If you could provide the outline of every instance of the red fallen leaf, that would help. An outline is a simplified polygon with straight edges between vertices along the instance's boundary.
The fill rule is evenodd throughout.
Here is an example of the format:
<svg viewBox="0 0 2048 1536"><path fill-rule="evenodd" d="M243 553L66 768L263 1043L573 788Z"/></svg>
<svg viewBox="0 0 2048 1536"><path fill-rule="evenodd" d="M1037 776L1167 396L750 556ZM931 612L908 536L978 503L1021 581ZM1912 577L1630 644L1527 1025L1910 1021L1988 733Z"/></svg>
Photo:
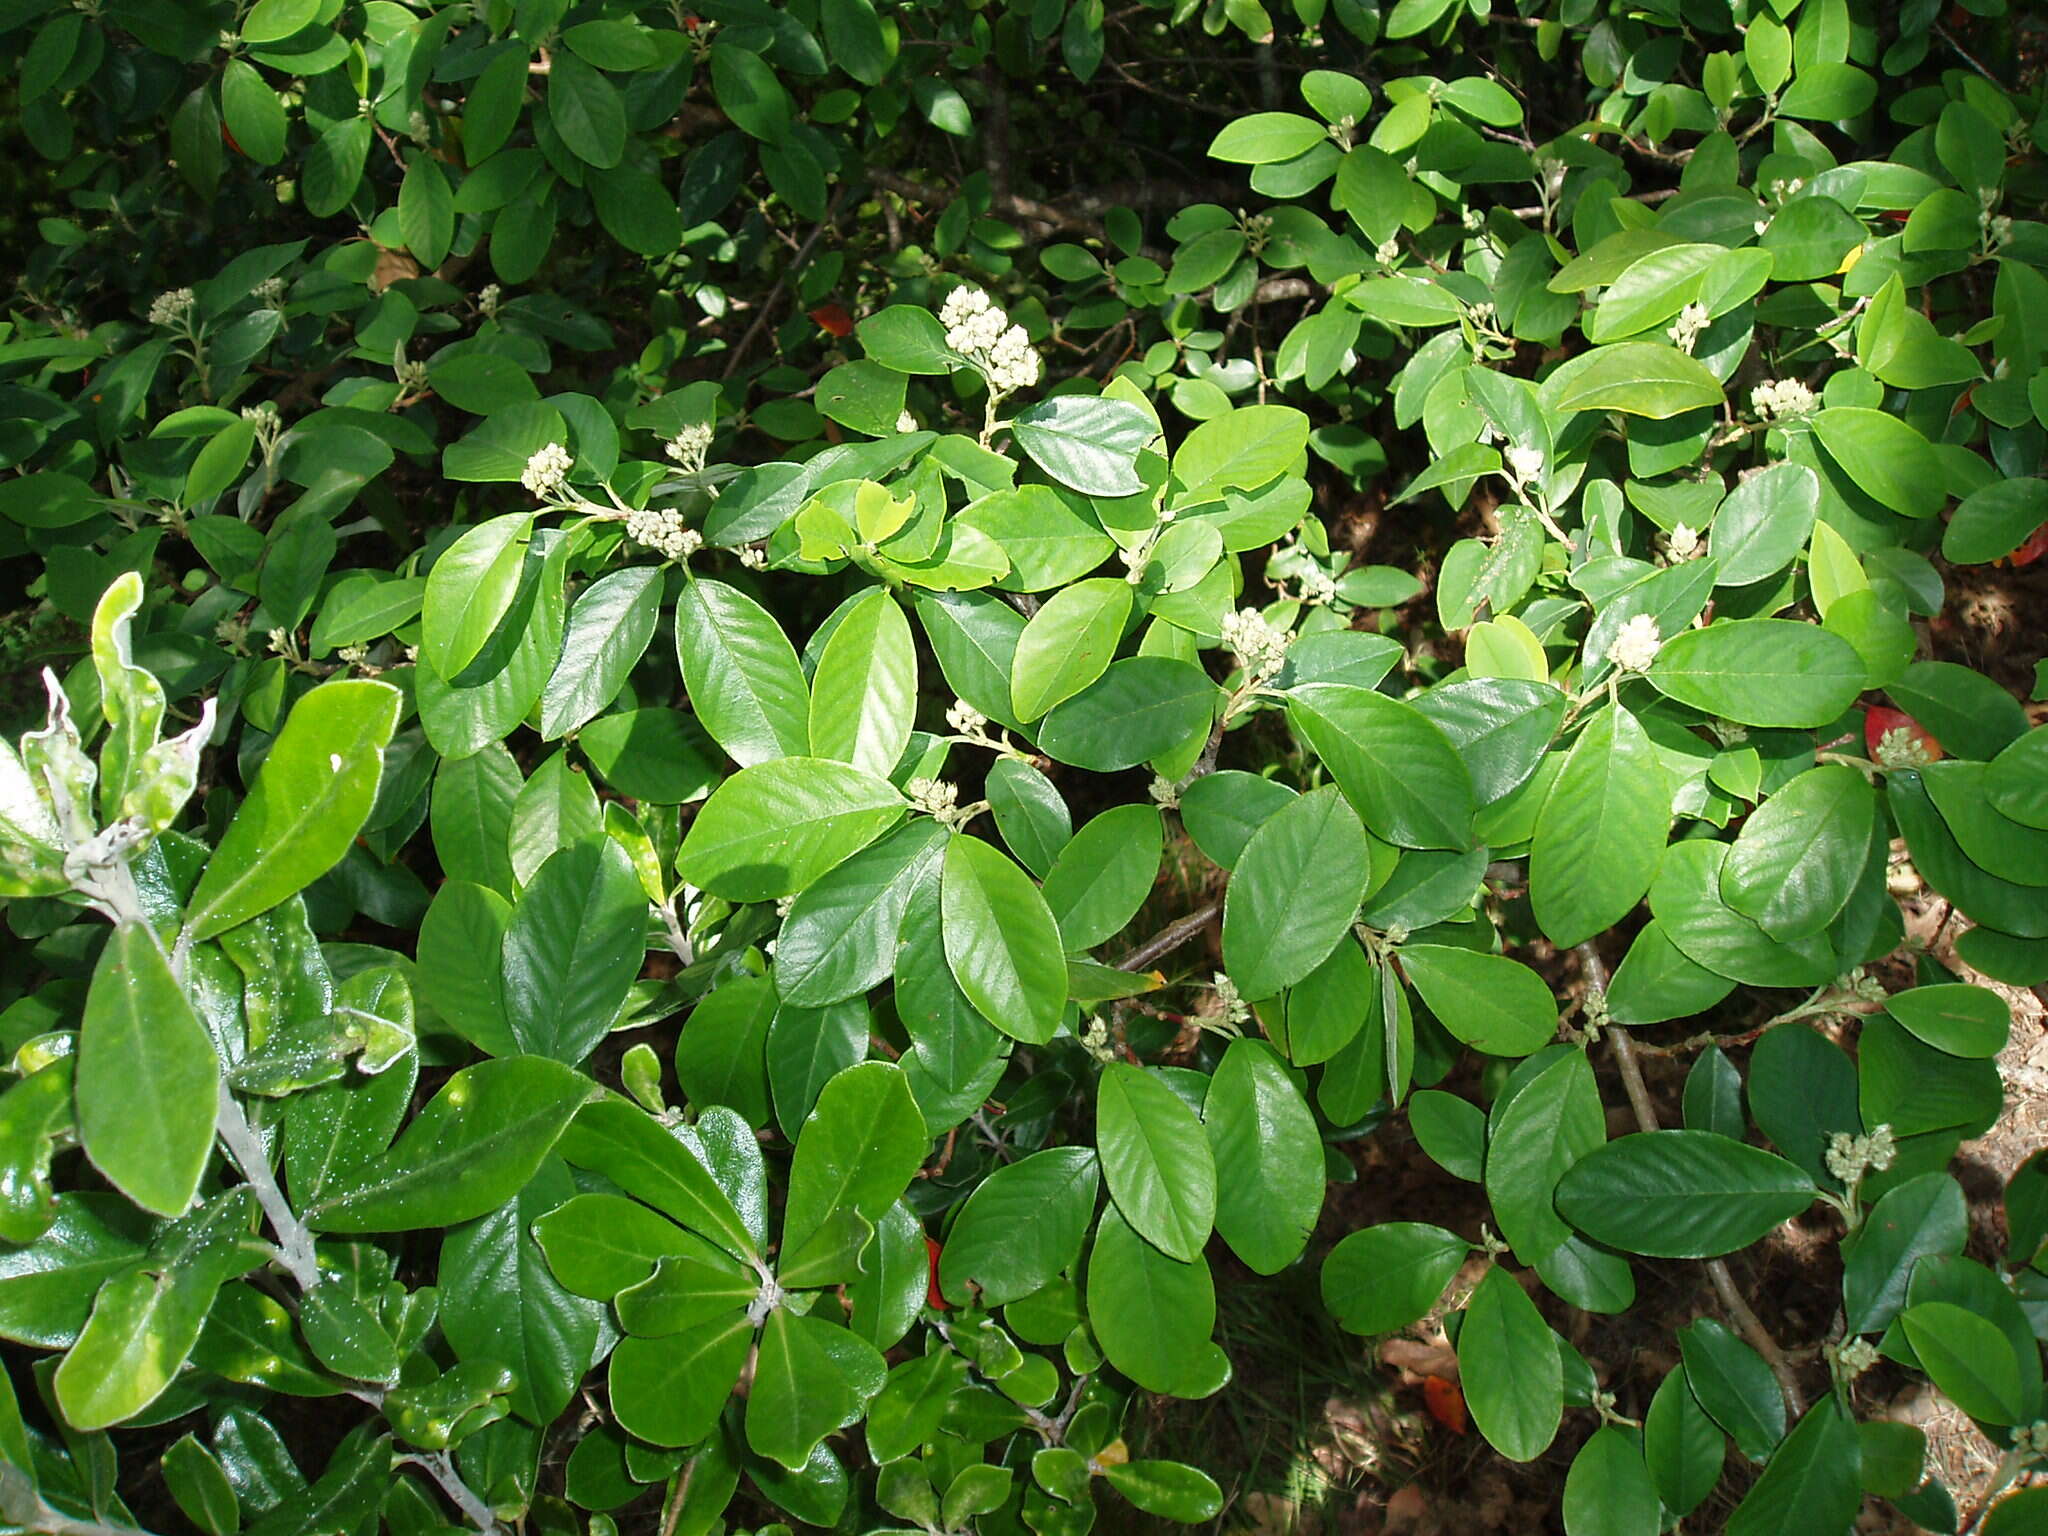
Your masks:
<svg viewBox="0 0 2048 1536"><path fill-rule="evenodd" d="M824 330L833 336L843 338L853 333L855 323L845 308L837 302L828 302L809 311L809 317Z"/></svg>
<svg viewBox="0 0 2048 1536"><path fill-rule="evenodd" d="M950 1305L943 1297L939 1288L938 1273L941 1245L927 1234L926 1241L928 1252L928 1304L935 1309L950 1310Z"/></svg>
<svg viewBox="0 0 2048 1536"><path fill-rule="evenodd" d="M2013 567L2022 567L2033 563L2048 554L2048 524L2044 524L2033 532L2010 556Z"/></svg>
<svg viewBox="0 0 2048 1536"><path fill-rule="evenodd" d="M1940 743L1916 720L1904 711L1888 706L1872 706L1866 711L1864 725L1865 742L1868 754L1873 761L1878 760L1880 743L1887 734L1903 728L1926 749L1930 760L1939 760L1944 754Z"/></svg>
<svg viewBox="0 0 2048 1536"><path fill-rule="evenodd" d="M225 144L236 153L246 157L246 154L224 121L221 125L221 136Z"/></svg>
<svg viewBox="0 0 2048 1536"><path fill-rule="evenodd" d="M1424 1377L1422 1385L1425 1406L1431 1417L1443 1427L1461 1436L1468 1432L1468 1419L1466 1406L1460 1385L1440 1377Z"/></svg>

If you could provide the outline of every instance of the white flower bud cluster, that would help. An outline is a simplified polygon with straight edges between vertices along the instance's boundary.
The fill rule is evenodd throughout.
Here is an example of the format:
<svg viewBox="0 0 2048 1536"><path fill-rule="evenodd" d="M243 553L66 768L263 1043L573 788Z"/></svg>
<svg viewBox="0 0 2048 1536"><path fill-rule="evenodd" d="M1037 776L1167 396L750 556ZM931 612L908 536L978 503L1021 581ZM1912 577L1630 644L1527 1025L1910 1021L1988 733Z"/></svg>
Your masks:
<svg viewBox="0 0 2048 1536"><path fill-rule="evenodd" d="M1823 1158L1828 1171L1845 1185L1855 1185L1869 1172L1882 1172L1892 1167L1896 1154L1896 1142L1890 1125L1879 1125L1867 1135L1855 1135L1845 1132L1835 1132L1830 1138Z"/></svg>
<svg viewBox="0 0 2048 1536"><path fill-rule="evenodd" d="M1099 1018L1091 1017L1080 1037L1081 1043L1091 1056L1099 1062L1107 1064L1118 1060L1118 1054L1110 1038L1106 1024Z"/></svg>
<svg viewBox="0 0 2048 1536"><path fill-rule="evenodd" d="M1335 579L1318 564L1305 564L1299 578L1302 602L1314 606L1326 605L1337 597L1337 584Z"/></svg>
<svg viewBox="0 0 2048 1536"><path fill-rule="evenodd" d="M152 303L148 313L148 321L154 327L169 328L182 324L190 315L196 304L196 295L191 288L179 288L160 293Z"/></svg>
<svg viewBox="0 0 2048 1536"><path fill-rule="evenodd" d="M685 526L682 513L671 509L639 509L629 513L625 521L627 536L634 541L656 551L668 559L680 562L686 560L704 546L702 534Z"/></svg>
<svg viewBox="0 0 2048 1536"><path fill-rule="evenodd" d="M1148 787L1148 794L1153 801L1165 809L1178 809L1184 782L1170 779L1155 772Z"/></svg>
<svg viewBox="0 0 2048 1536"><path fill-rule="evenodd" d="M1258 610L1248 607L1224 615L1220 625L1222 642L1235 653L1246 672L1255 680L1263 680L1278 672L1284 664L1291 636L1273 625Z"/></svg>
<svg viewBox="0 0 2048 1536"><path fill-rule="evenodd" d="M1605 659L1624 672L1642 672L1650 668L1661 648L1661 638L1656 620L1648 615L1635 615L1623 625L1608 649Z"/></svg>
<svg viewBox="0 0 2048 1536"><path fill-rule="evenodd" d="M213 630L215 638L229 649L239 651L246 642L249 632L249 625L245 619L232 615L218 620Z"/></svg>
<svg viewBox="0 0 2048 1536"><path fill-rule="evenodd" d="M765 568L768 562L767 552L755 544L746 544L738 547L734 552L744 568L757 571Z"/></svg>
<svg viewBox="0 0 2048 1536"><path fill-rule="evenodd" d="M1783 379L1768 381L1755 387L1751 393L1751 408L1759 418L1767 421L1806 415L1816 409L1817 399L1810 387L1797 380Z"/></svg>
<svg viewBox="0 0 2048 1536"><path fill-rule="evenodd" d="M405 359L401 356L394 361L394 376L402 395L416 395L428 388L429 378L428 367L423 361Z"/></svg>
<svg viewBox="0 0 2048 1536"><path fill-rule="evenodd" d="M1036 384L1041 376L1041 361L1022 326L1011 324L1005 311L991 303L985 291L963 285L954 289L943 303L940 315L948 347L970 360L987 378L991 391L1001 396Z"/></svg>
<svg viewBox="0 0 2048 1536"><path fill-rule="evenodd" d="M494 282L486 285L480 290L476 301L479 311L488 319L495 319L502 301L502 287Z"/></svg>
<svg viewBox="0 0 2048 1536"><path fill-rule="evenodd" d="M1220 971L1213 974L1212 986L1222 1007L1225 1021L1234 1030L1240 1029L1251 1020L1252 1012L1250 1006L1242 997L1235 983L1226 973Z"/></svg>
<svg viewBox="0 0 2048 1536"><path fill-rule="evenodd" d="M1875 1366L1881 1357L1876 1346L1866 1338L1858 1336L1829 1347L1828 1351L1845 1379L1852 1380Z"/></svg>
<svg viewBox="0 0 2048 1536"><path fill-rule="evenodd" d="M292 648L292 635L283 627L273 627L267 632L266 643L272 654L289 655Z"/></svg>
<svg viewBox="0 0 2048 1536"><path fill-rule="evenodd" d="M951 827L964 819L958 804L958 788L953 782L920 775L910 780L904 793L915 810L931 816L945 826Z"/></svg>
<svg viewBox="0 0 2048 1536"><path fill-rule="evenodd" d="M1666 534L1660 535L1658 541L1662 551L1670 563L1679 563L1694 558L1703 551L1703 542L1700 531L1683 522L1679 522Z"/></svg>
<svg viewBox="0 0 2048 1536"><path fill-rule="evenodd" d="M1375 248L1375 259L1382 266L1392 266L1398 261L1401 251L1398 241L1390 237Z"/></svg>
<svg viewBox="0 0 2048 1536"><path fill-rule="evenodd" d="M1477 233L1485 227L1486 215L1484 210L1476 206L1468 206L1461 215L1461 224L1466 233Z"/></svg>
<svg viewBox="0 0 2048 1536"><path fill-rule="evenodd" d="M916 419L909 410L905 409L900 414L896 424L896 430L899 434L904 433L910 433L919 430Z"/></svg>
<svg viewBox="0 0 2048 1536"><path fill-rule="evenodd" d="M954 733L975 738L985 733L989 717L963 700L957 699L945 710L945 720Z"/></svg>
<svg viewBox="0 0 2048 1536"><path fill-rule="evenodd" d="M1924 768L1937 759L1921 735L1910 727L1900 726L1883 731L1876 748L1876 757L1880 766L1890 770Z"/></svg>
<svg viewBox="0 0 2048 1536"><path fill-rule="evenodd" d="M368 648L364 643L341 646L337 651L339 661L348 666L360 666L367 660Z"/></svg>
<svg viewBox="0 0 2048 1536"><path fill-rule="evenodd" d="M2024 1451L2037 1461L2048 1460L2048 1420L2037 1420L2031 1424L2017 1429L2014 1434L2015 1448Z"/></svg>
<svg viewBox="0 0 2048 1536"><path fill-rule="evenodd" d="M1805 178L1796 176L1791 178L1774 178L1769 185L1768 192L1771 201L1781 204L1797 196L1806 188Z"/></svg>
<svg viewBox="0 0 2048 1536"><path fill-rule="evenodd" d="M667 456L688 472L694 473L703 469L713 437L713 428L709 422L686 424L666 446Z"/></svg>
<svg viewBox="0 0 2048 1536"><path fill-rule="evenodd" d="M1710 317L1707 307L1700 302L1687 303L1667 331L1667 335L1678 350L1690 354L1700 334L1708 325Z"/></svg>
<svg viewBox="0 0 2048 1536"><path fill-rule="evenodd" d="M1511 478L1518 485L1533 481L1543 473L1545 466L1545 456L1541 449L1528 445L1515 445L1508 448L1505 455L1505 463Z"/></svg>
<svg viewBox="0 0 2048 1536"><path fill-rule="evenodd" d="M531 454L521 475L521 482L528 492L537 498L547 500L561 491L575 462L563 444L549 442Z"/></svg>
<svg viewBox="0 0 2048 1536"><path fill-rule="evenodd" d="M284 307L287 288L285 280L280 276L274 275L264 279L256 285L253 295L260 306L271 309L280 309Z"/></svg>

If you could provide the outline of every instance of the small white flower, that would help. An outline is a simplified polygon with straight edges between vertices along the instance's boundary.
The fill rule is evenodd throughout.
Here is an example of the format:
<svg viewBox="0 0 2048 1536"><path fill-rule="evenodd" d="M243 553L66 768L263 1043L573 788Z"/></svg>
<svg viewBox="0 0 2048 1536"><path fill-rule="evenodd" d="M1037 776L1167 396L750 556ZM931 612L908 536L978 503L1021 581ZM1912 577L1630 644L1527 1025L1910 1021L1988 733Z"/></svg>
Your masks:
<svg viewBox="0 0 2048 1536"><path fill-rule="evenodd" d="M1701 552L1702 542L1700 532L1681 522L1676 524L1668 534L1662 536L1659 540L1668 559L1674 563L1689 560Z"/></svg>
<svg viewBox="0 0 2048 1536"><path fill-rule="evenodd" d="M1884 731L1880 736L1875 755L1880 766L1890 770L1923 768L1935 761L1935 756L1919 732L1903 725Z"/></svg>
<svg viewBox="0 0 2048 1536"><path fill-rule="evenodd" d="M1845 1378L1854 1379L1875 1366L1880 1357L1877 1347L1864 1337L1857 1336L1830 1347L1830 1352Z"/></svg>
<svg viewBox="0 0 2048 1536"><path fill-rule="evenodd" d="M529 458L521 476L521 482L529 493L542 500L550 499L562 489L573 466L573 458L562 444L550 442L535 451Z"/></svg>
<svg viewBox="0 0 2048 1536"><path fill-rule="evenodd" d="M1896 1142L1890 1126L1881 1124L1865 1136L1836 1131L1830 1138L1823 1158L1829 1172L1845 1185L1854 1185L1870 1172L1883 1172L1891 1167L1896 1157Z"/></svg>
<svg viewBox="0 0 2048 1536"><path fill-rule="evenodd" d="M492 282L481 289L477 297L477 308L487 318L496 318L502 299L502 289L498 283Z"/></svg>
<svg viewBox="0 0 2048 1536"><path fill-rule="evenodd" d="M973 737L983 735L988 724L988 717L980 711L963 700L957 699L945 710L945 718L948 725L956 734Z"/></svg>
<svg viewBox="0 0 2048 1536"><path fill-rule="evenodd" d="M240 408L240 415L244 421L260 426L266 422L276 419L278 414L275 402L265 401Z"/></svg>
<svg viewBox="0 0 2048 1536"><path fill-rule="evenodd" d="M688 472L694 473L703 469L713 437L713 428L709 422L685 425L666 446L666 455Z"/></svg>
<svg viewBox="0 0 2048 1536"><path fill-rule="evenodd" d="M1527 445L1516 445L1508 448L1505 459L1511 478L1518 484L1534 480L1544 472L1545 456L1541 449Z"/></svg>
<svg viewBox="0 0 2048 1536"><path fill-rule="evenodd" d="M1100 1018L1091 1017L1084 1029L1080 1039L1082 1045L1094 1059L1105 1064L1118 1060L1118 1053L1110 1038L1106 1024Z"/></svg>
<svg viewBox="0 0 2048 1536"><path fill-rule="evenodd" d="M1769 380L1755 387L1751 394L1752 409L1757 416L1766 421L1806 415L1815 409L1818 402L1812 390L1801 381L1791 379Z"/></svg>
<svg viewBox="0 0 2048 1536"><path fill-rule="evenodd" d="M909 410L905 408L900 414L896 424L896 432L901 433L910 433L918 430L918 425L914 416Z"/></svg>
<svg viewBox="0 0 2048 1536"><path fill-rule="evenodd" d="M1224 615L1220 626L1223 643L1234 652L1246 672L1255 680L1263 680L1278 672L1284 664L1291 636L1275 627L1258 610L1248 607Z"/></svg>
<svg viewBox="0 0 2048 1536"><path fill-rule="evenodd" d="M675 561L684 561L703 547L702 533L686 527L681 512L661 509L640 509L629 513L625 521L627 537Z"/></svg>
<svg viewBox="0 0 2048 1536"><path fill-rule="evenodd" d="M1212 986L1223 1008L1223 1015L1228 1025L1235 1031L1250 1021L1253 1014L1249 1004L1244 1001L1236 985L1226 973L1220 971L1213 974Z"/></svg>
<svg viewBox="0 0 2048 1536"><path fill-rule="evenodd" d="M1624 624L1607 651L1607 660L1623 671L1640 672L1648 669L1661 649L1661 638L1656 620L1648 615L1635 615Z"/></svg>
<svg viewBox="0 0 2048 1536"><path fill-rule="evenodd" d="M1674 346L1681 351L1691 354L1699 335L1708 325L1710 317L1705 305L1693 301L1684 307L1667 333Z"/></svg>
<svg viewBox="0 0 2048 1536"><path fill-rule="evenodd" d="M915 810L931 816L943 824L948 824L957 813L958 787L949 781L922 776L911 779L904 793Z"/></svg>
<svg viewBox="0 0 2048 1536"><path fill-rule="evenodd" d="M951 290L941 307L940 318L945 328L946 345L972 362L984 375L992 392L1000 396L1038 383L1043 366L1022 326L1010 324L1006 313L991 302L983 290L964 285Z"/></svg>
<svg viewBox="0 0 2048 1536"><path fill-rule="evenodd" d="M147 317L152 326L168 328L180 325L188 318L196 304L195 292L189 288L179 288L160 293L152 303Z"/></svg>

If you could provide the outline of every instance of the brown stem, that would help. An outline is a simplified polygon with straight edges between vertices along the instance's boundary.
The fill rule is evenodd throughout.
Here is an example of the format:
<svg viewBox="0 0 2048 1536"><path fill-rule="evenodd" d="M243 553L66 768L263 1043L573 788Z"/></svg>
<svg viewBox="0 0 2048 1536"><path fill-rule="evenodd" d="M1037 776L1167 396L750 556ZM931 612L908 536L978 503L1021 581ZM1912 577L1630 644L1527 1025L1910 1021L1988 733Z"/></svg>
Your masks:
<svg viewBox="0 0 2048 1536"><path fill-rule="evenodd" d="M1805 1411L1806 1404L1792 1368L1781 1348L1740 1294L1724 1258L1706 1260L1706 1268L1719 1300L1745 1339L1766 1360L1795 1419ZM1646 1132L1658 1131L1660 1122L1646 1086L1628 1028L1616 1025L1604 1030L1639 1129ZM1604 994L1608 979L1605 966L1590 940L1576 947L1588 988Z"/></svg>
<svg viewBox="0 0 2048 1536"><path fill-rule="evenodd" d="M1219 905L1210 903L1170 924L1153 937L1126 954L1117 964L1118 969L1128 970L1144 965L1170 952L1203 930L1218 915Z"/></svg>

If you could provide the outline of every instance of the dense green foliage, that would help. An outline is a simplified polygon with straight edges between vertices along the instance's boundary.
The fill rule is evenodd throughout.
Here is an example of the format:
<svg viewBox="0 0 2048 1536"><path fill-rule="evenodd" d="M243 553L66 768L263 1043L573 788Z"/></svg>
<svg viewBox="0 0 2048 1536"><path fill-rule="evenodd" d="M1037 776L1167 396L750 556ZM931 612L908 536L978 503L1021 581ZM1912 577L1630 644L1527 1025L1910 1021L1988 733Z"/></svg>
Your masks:
<svg viewBox="0 0 2048 1536"><path fill-rule="evenodd" d="M1935 0L1327 0L1160 5L571 0L5 0L17 291L0 342L0 536L16 747L1 743L0 1332L21 1368L0 1401L0 1519L30 1531L339 1532L1077 1531L1218 1518L1233 1470L1132 1455L1134 1395L1205 1398L1234 1368L1214 1339L1218 1283L1315 1265L1330 1315L1367 1337L1442 1318L1476 1431L1516 1462L1556 1453L1570 1536L1648 1536L1727 1508L1730 1532L1841 1536L1873 1496L1938 1532L1960 1523L1912 1425L1871 1420L1861 1380L1924 1375L2004 1453L1995 1494L2048 1458L2048 1161L2028 1162L2004 1194L2005 1249L1974 1247L1955 1152L2001 1115L2008 1004L1909 938L1892 885L1909 865L1953 910L1961 962L2011 986L2048 982L2048 737L2011 683L1929 648L1962 568L2035 559L2048 513L2048 233L2041 88L1996 78L2025 43L1988 0L1944 19ZM1707 1263L1726 1311L1686 1325L1652 1396L1600 1380L1555 1324L1634 1306L1639 1270ZM1476 1232L1406 1219L1332 1233L1324 1194L1390 1120L1492 1210ZM1773 1340L1723 1263L1799 1217L1840 1256L1824 1333ZM1691 1057L1676 1127L1644 1088L1635 1040ZM1992 1509L1989 1536L2040 1529L2038 1487Z"/></svg>

